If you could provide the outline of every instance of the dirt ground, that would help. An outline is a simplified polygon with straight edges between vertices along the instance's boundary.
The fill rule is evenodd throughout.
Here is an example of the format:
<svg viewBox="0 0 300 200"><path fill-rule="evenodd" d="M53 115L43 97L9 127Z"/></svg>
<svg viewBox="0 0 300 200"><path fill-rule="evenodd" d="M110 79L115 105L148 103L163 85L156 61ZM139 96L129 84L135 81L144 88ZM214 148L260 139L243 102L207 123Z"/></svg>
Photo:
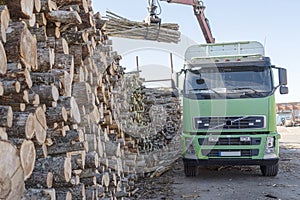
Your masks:
<svg viewBox="0 0 300 200"><path fill-rule="evenodd" d="M157 178L146 178L139 182L138 187L139 189L135 196L135 199L152 199L181 200L181 199L220 200L226 199L231 200L270 200L275 199L300 200L300 127L278 127L278 131L281 133L280 146L280 163L279 172L276 177L262 177L259 166L243 167L234 167L208 168L200 168L199 173L196 177L185 177L183 169L183 165L181 159L176 162L168 172Z"/></svg>

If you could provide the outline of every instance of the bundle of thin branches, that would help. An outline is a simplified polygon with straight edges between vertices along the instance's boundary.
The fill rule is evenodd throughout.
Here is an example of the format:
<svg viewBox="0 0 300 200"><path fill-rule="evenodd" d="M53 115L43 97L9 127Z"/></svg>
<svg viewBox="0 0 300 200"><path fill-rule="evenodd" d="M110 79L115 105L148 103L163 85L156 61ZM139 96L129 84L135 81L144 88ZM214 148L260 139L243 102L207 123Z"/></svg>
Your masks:
<svg viewBox="0 0 300 200"><path fill-rule="evenodd" d="M106 16L108 20L106 24L106 31L109 36L118 37L133 39L149 40L168 43L178 43L180 40L180 35L179 28L178 24L171 23L153 24L149 25L144 22L137 22L129 20L114 13L106 10Z"/></svg>

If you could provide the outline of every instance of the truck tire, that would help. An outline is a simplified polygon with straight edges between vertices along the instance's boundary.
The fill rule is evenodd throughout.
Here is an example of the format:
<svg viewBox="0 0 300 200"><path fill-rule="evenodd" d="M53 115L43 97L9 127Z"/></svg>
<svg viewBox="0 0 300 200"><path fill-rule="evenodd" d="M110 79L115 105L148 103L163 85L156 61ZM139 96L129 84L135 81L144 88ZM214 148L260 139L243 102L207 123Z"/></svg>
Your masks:
<svg viewBox="0 0 300 200"><path fill-rule="evenodd" d="M185 176L190 177L195 177L197 174L197 166L189 163L184 163L184 168Z"/></svg>
<svg viewBox="0 0 300 200"><path fill-rule="evenodd" d="M263 175L264 176L276 176L278 174L279 164L277 163L273 165L261 165L260 168Z"/></svg>

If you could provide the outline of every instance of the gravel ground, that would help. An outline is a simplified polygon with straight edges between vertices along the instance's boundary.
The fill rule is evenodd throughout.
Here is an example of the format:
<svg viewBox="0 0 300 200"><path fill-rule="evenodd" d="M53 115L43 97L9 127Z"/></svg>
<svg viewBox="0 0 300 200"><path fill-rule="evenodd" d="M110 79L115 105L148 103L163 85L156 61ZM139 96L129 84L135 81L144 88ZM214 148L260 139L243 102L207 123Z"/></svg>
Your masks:
<svg viewBox="0 0 300 200"><path fill-rule="evenodd" d="M278 131L281 133L280 146L280 168L277 177L262 177L259 166L241 167L200 168L199 173L196 177L185 177L183 169L183 165L181 159L174 163L171 169L160 177L142 179L138 184L138 191L133 199L158 199L175 200L186 199L221 200L226 199L235 200L242 200L247 199L252 200L270 200L275 199L300 200L300 127L278 127Z"/></svg>

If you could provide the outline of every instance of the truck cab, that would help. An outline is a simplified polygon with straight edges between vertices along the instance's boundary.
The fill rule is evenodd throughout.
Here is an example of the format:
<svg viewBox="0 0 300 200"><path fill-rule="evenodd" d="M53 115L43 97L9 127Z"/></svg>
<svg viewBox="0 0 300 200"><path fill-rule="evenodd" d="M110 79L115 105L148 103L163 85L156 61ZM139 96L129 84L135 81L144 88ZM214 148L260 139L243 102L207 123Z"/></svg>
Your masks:
<svg viewBox="0 0 300 200"><path fill-rule="evenodd" d="M185 54L185 76L183 92L183 132L182 136L183 150L183 158L185 173L186 176L195 176L199 165L259 165L264 176L276 176L278 171L279 151L279 134L276 128L276 115L275 92L277 88L280 88L280 94L288 94L286 71L285 69L276 67L271 65L270 58L265 56L263 45L258 42L250 41L252 42L242 42L196 45L189 47ZM279 84L275 85L273 70L277 70L279 77Z"/></svg>

